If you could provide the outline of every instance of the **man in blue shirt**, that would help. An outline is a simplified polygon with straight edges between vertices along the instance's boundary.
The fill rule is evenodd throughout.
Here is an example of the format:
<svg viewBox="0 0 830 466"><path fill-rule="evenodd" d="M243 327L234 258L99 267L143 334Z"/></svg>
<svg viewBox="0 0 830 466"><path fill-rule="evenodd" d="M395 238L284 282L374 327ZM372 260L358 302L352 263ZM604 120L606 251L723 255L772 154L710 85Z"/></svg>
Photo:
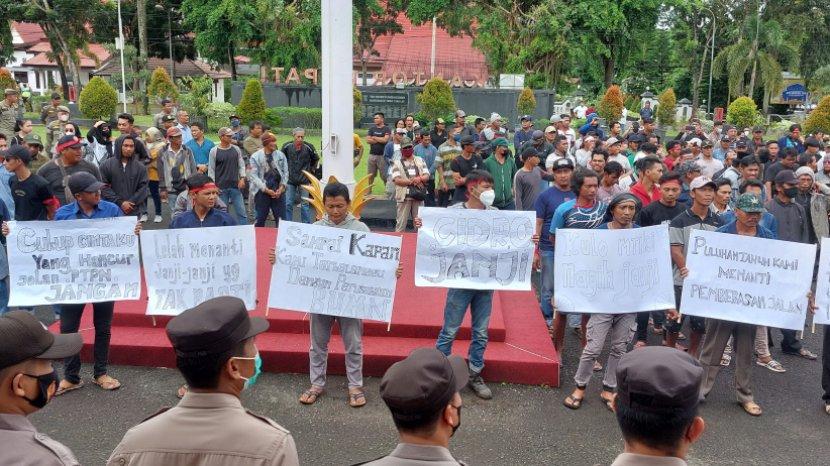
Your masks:
<svg viewBox="0 0 830 466"><path fill-rule="evenodd" d="M759 416L763 413L761 407L755 403L750 386L750 376L756 330L754 325L708 318L706 322L706 337L702 347L700 362L705 371L700 394L701 399L705 398L713 388L715 379L721 368L721 361L729 336L733 335L736 364L735 381L738 402L747 413L753 416ZM735 207L736 220L717 229L716 232L771 239L776 239L776 234L758 224L765 209L759 197L746 192L738 197Z"/></svg>
<svg viewBox="0 0 830 466"><path fill-rule="evenodd" d="M234 226L238 224L231 215L215 208L219 193L219 189L210 177L201 173L193 174L187 181L188 193L192 202L192 209L174 218L170 225L170 229L227 226Z"/></svg>
<svg viewBox="0 0 830 466"><path fill-rule="evenodd" d="M548 234L554 213L562 203L577 198L571 189L571 182L574 166L570 159L565 158L555 160L553 167L554 185L541 193L537 198L534 204L536 215L536 234L540 235L537 258L535 260L537 269L541 268L540 291L540 303L541 311L548 327L552 327L553 319L553 307L551 301L554 290L554 247Z"/></svg>
<svg viewBox="0 0 830 466"><path fill-rule="evenodd" d="M204 138L204 128L202 124L197 122L193 122L190 127L193 139L185 143L185 146L189 148L193 153L197 165L197 169L202 173L206 173L208 169L209 155L215 144L211 140Z"/></svg>
<svg viewBox="0 0 830 466"><path fill-rule="evenodd" d="M115 218L123 215L121 209L115 204L101 199L101 189L106 186L93 175L87 172L76 172L68 177L67 185L75 201L61 207L55 214L55 220L94 219ZM105 390L115 390L121 387L121 383L109 375L107 370L114 305L114 301L92 303L95 337L93 349L94 373L93 383ZM79 374L81 366L79 354L64 360L64 379L59 383L55 396L83 387L83 383ZM60 329L62 334L77 333L86 304L60 304ZM141 224L137 221L135 235L140 234Z"/></svg>
<svg viewBox="0 0 830 466"><path fill-rule="evenodd" d="M414 155L421 158L429 169L430 178L427 184L427 196L424 205L428 207L433 207L436 205L435 186L435 170L436 168L435 161L438 155L438 149L432 143L432 135L428 132L423 132L420 142L414 148Z"/></svg>

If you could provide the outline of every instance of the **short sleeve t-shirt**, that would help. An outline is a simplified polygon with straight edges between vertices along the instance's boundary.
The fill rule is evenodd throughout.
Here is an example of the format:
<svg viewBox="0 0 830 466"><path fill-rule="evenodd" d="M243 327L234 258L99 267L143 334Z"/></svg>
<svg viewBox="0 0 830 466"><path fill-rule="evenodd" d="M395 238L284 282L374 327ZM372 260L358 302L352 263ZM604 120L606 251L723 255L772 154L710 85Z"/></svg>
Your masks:
<svg viewBox="0 0 830 466"><path fill-rule="evenodd" d="M438 148L438 155L435 162L436 166L440 165L445 183L449 189L453 189L454 185L451 165L453 161L461 152L461 148L457 144L453 145L445 143ZM440 181L436 179L436 188L440 185Z"/></svg>
<svg viewBox="0 0 830 466"><path fill-rule="evenodd" d="M25 181L19 181L16 176L11 178L9 182L15 205L15 220L20 221L47 220L47 212L44 202L52 197L52 193L50 189L49 184L44 178L36 174L31 174Z"/></svg>
<svg viewBox="0 0 830 466"><path fill-rule="evenodd" d="M670 245L683 246L683 253L685 257L690 235L692 230L716 231L723 223L719 216L707 209L706 217L702 219L695 214L689 209L685 209L683 212L673 219L669 225L669 233ZM677 266L673 263L674 279L674 286L682 286L683 279Z"/></svg>
<svg viewBox="0 0 830 466"><path fill-rule="evenodd" d="M593 229L604 223L607 210L607 204L596 200L593 205L589 207L577 207L575 198L564 203L557 208L554 214L549 231L551 235L555 235L556 230L563 228L586 229Z"/></svg>
<svg viewBox="0 0 830 466"><path fill-rule="evenodd" d="M539 249L542 251L553 251L554 248L549 239L549 233L551 228L551 224L554 214L558 207L567 201L575 199L576 195L570 190L564 191L555 186L553 186L542 192L537 198L534 204L537 219L543 220L539 242Z"/></svg>
<svg viewBox="0 0 830 466"><path fill-rule="evenodd" d="M651 203L640 211L638 224L644 227L666 224L670 224L672 220L682 213L686 210L686 206L678 202L673 206L667 206L661 202L657 201Z"/></svg>
<svg viewBox="0 0 830 466"><path fill-rule="evenodd" d="M382 137L386 135L391 134L391 130L388 126L384 126L379 128L377 126L373 126L367 130L367 136ZM383 155L386 143L370 143L370 155Z"/></svg>
<svg viewBox="0 0 830 466"><path fill-rule="evenodd" d="M478 169L484 169L483 159L477 155L473 155L469 160L461 156L455 157L450 165L451 171L458 173L461 177L465 177L472 171ZM465 202L467 199L466 189L456 189L453 198L453 203L461 202Z"/></svg>

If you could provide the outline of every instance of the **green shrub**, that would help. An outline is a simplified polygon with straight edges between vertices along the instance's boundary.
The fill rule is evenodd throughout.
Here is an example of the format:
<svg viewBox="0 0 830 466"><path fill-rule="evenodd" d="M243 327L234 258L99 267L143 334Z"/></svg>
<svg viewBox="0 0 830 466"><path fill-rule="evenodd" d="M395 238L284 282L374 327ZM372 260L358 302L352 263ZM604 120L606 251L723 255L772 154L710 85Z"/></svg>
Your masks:
<svg viewBox="0 0 830 466"><path fill-rule="evenodd" d="M242 122L247 123L256 120L263 120L265 116L266 104L263 94L263 90L261 82L256 79L249 79L244 89L243 94L237 108L237 112Z"/></svg>
<svg viewBox="0 0 830 466"><path fill-rule="evenodd" d="M453 97L452 90L448 83L442 79L436 77L429 80L424 87L422 92L417 95L417 101L421 106L421 110L428 121L432 121L447 114L451 113L457 108Z"/></svg>
<svg viewBox="0 0 830 466"><path fill-rule="evenodd" d="M183 77L180 81L189 92L181 95L181 103L184 108L189 111L192 116L205 116L207 108L211 101L212 85L212 80L207 77Z"/></svg>
<svg viewBox="0 0 830 466"><path fill-rule="evenodd" d="M535 112L537 103L535 96L533 92L529 87L525 87L521 92L518 98L517 103L517 108L519 115L533 115Z"/></svg>
<svg viewBox="0 0 830 466"><path fill-rule="evenodd" d="M79 97L79 108L82 114L88 118L95 120L100 119L105 120L109 120L115 112L118 104L118 95L115 89L106 81L100 77L97 76L92 78L86 86L82 90Z"/></svg>
<svg viewBox="0 0 830 466"><path fill-rule="evenodd" d="M808 116L805 122L804 127L805 132L810 133L821 132L826 133L830 133L830 96L824 96L817 106Z"/></svg>
<svg viewBox="0 0 830 466"><path fill-rule="evenodd" d="M357 87L353 87L353 117L354 119L353 124L357 124L361 119L363 114L362 93Z"/></svg>
<svg viewBox="0 0 830 466"><path fill-rule="evenodd" d="M165 69L161 67L157 67L153 72L147 91L147 95L151 97L155 97L157 101L166 98L174 100L178 100L179 94L178 90L171 78Z"/></svg>
<svg viewBox="0 0 830 466"><path fill-rule="evenodd" d="M272 128L277 128L282 127L282 119L278 112L278 108L267 108L264 115L263 121L266 125Z"/></svg>
<svg viewBox="0 0 830 466"><path fill-rule="evenodd" d="M288 128L301 127L307 129L318 129L322 128L322 109L318 108L288 107L278 107L274 109L281 119L281 124L275 126Z"/></svg>
<svg viewBox="0 0 830 466"><path fill-rule="evenodd" d="M622 91L618 85L612 85L607 90L605 94L599 103L597 110L599 115L609 123L620 119L622 115L622 111L624 107Z"/></svg>
<svg viewBox="0 0 830 466"><path fill-rule="evenodd" d="M658 96L658 106L656 110L657 118L661 125L671 126L675 123L676 113L676 104L677 100L673 88L668 88Z"/></svg>
<svg viewBox="0 0 830 466"><path fill-rule="evenodd" d="M205 113L208 118L217 120L218 121L222 121L222 126L228 126L230 116L237 112L234 105L228 102L212 102L206 106Z"/></svg>
<svg viewBox="0 0 830 466"><path fill-rule="evenodd" d="M741 128L754 126L758 121L759 113L756 104L750 97L743 96L735 99L727 108L727 122Z"/></svg>

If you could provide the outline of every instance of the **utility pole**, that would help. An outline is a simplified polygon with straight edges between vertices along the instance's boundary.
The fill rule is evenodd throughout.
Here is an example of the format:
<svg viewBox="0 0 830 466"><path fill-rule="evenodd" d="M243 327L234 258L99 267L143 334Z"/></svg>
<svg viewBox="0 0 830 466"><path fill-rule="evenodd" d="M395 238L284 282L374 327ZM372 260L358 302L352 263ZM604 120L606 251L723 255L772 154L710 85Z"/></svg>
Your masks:
<svg viewBox="0 0 830 466"><path fill-rule="evenodd" d="M127 114L126 91L125 60L124 59L124 44L123 27L121 9L121 0L117 0L118 23L119 33L118 48L120 51L121 84L121 89L123 108L123 112Z"/></svg>

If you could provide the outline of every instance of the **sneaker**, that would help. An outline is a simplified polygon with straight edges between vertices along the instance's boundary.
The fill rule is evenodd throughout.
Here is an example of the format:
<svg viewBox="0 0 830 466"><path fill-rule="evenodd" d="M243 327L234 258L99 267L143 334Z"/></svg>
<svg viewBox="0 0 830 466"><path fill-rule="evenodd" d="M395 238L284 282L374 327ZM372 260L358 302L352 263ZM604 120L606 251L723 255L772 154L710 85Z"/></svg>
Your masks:
<svg viewBox="0 0 830 466"><path fill-rule="evenodd" d="M142 223L146 222L148 219L148 218L147 214L142 214L140 217L139 221Z"/></svg>
<svg viewBox="0 0 830 466"><path fill-rule="evenodd" d="M492 399L492 393L490 389L484 382L480 374L471 371L468 386L474 393L479 398L487 400Z"/></svg>
<svg viewBox="0 0 830 466"><path fill-rule="evenodd" d="M154 223L161 223L163 221L163 217L160 215L155 215L154 219Z"/></svg>

